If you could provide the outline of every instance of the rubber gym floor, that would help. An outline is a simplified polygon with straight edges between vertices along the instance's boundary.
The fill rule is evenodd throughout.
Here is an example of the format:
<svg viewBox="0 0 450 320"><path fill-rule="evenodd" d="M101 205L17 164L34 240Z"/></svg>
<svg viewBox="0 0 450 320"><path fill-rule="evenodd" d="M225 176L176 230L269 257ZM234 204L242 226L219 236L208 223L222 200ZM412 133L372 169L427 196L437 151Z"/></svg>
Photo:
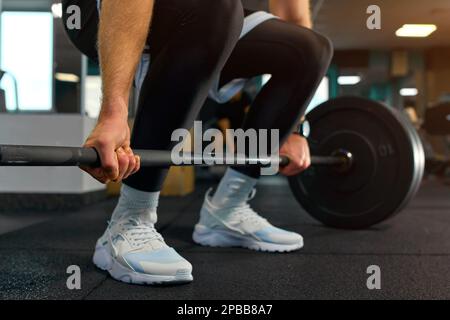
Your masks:
<svg viewBox="0 0 450 320"><path fill-rule="evenodd" d="M0 299L178 299L182 300L197 299L450 299L450 206L449 187L435 181L425 181L419 193L407 209L392 219L368 230L350 231L329 229L316 222L300 209L284 180L271 178L263 182L252 205L275 224L301 233L305 239L305 249L291 254L267 254L235 248L223 249L201 247L194 244L191 239L192 228L196 221L203 196L210 184L199 184L195 193L183 198L163 198L160 206L158 227L167 241L194 265L194 282L183 286L154 287L134 286L115 281L104 272L97 270L91 262L94 245L98 236L103 232L116 201L112 199L77 211L46 214L28 213L2 213L0 217ZM68 290L66 268L71 265L78 265L81 269L81 290ZM381 269L381 290L368 290L366 283L368 277L367 268L377 264Z"/></svg>

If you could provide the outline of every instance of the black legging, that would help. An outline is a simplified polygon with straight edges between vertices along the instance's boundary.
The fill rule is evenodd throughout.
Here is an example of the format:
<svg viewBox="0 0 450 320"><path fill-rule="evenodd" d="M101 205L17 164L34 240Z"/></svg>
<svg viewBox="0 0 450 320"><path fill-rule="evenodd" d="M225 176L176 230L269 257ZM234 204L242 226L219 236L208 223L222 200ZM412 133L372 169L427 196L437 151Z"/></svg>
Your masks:
<svg viewBox="0 0 450 320"><path fill-rule="evenodd" d="M174 143L171 140L172 132L179 128L190 128L206 99L210 88L217 74L222 71L222 84L237 78L247 78L270 73L272 77L255 99L243 124L243 129L279 129L281 142L285 140L304 113L328 67L332 56L332 47L329 40L316 32L275 19L268 20L257 27L239 41L239 36L242 29L244 15L249 15L250 11L244 10L240 1L232 0L156 0L150 36L148 41L151 57L151 65L142 87L137 115L132 136L132 149L147 149L170 150ZM144 191L159 191L166 176L167 169L145 167L125 181L128 186ZM260 168L253 166L237 168L240 172L253 177L259 177Z"/></svg>

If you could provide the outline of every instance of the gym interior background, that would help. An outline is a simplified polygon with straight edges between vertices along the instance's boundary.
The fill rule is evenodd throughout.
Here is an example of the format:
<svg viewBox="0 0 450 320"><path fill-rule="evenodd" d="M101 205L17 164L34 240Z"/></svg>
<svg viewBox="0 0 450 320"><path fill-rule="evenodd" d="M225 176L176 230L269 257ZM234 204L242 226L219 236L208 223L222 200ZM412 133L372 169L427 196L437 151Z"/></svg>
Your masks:
<svg viewBox="0 0 450 320"><path fill-rule="evenodd" d="M103 186L76 168L16 168L0 167L0 253L0 298L9 299L319 299L450 299L450 215L450 3L446 0L377 0L312 0L312 9L315 29L330 37L335 47L333 62L309 109L331 99L347 95L359 96L382 102L404 113L420 135L426 153L426 172L418 194L404 210L394 218L364 230L338 230L324 226L306 214L293 197L285 179L280 177L265 178L253 205L276 224L301 233L305 239L305 248L297 253L282 255L261 254L238 249L213 249L195 246L190 237L205 191L219 179L224 168L172 168L164 188L158 226L168 242L180 250L195 266L196 281L188 286L163 288L128 286L115 281L93 267L91 257L97 236L102 232L117 199L119 184ZM98 66L77 51L68 40L61 23L61 7L56 0L0 0L2 11L0 25L0 144L80 146L95 124L99 109L101 83ZM224 106L208 101L199 117L210 125L224 129L235 115L232 110L245 109L247 100L268 78L262 75L244 94ZM395 34L405 24L432 24L438 28L427 37L400 37ZM382 30L366 29L367 7L373 4L380 6L382 14ZM80 290L68 290L66 269L72 264L82 269L82 286ZM382 289L370 291L367 286L368 268L374 265L381 267ZM266 0L243 1L252 9L267 9ZM135 113L133 98L130 102L130 124Z"/></svg>

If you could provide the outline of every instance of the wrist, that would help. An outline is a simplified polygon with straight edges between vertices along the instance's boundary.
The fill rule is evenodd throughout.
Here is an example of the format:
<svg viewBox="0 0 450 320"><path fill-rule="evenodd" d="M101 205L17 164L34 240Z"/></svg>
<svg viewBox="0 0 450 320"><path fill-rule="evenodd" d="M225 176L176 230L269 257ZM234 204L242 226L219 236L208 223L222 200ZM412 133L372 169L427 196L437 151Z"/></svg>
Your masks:
<svg viewBox="0 0 450 320"><path fill-rule="evenodd" d="M124 99L118 99L103 99L100 113L99 118L100 121L111 120L128 120L128 103L126 103Z"/></svg>
<svg viewBox="0 0 450 320"><path fill-rule="evenodd" d="M105 109L107 110L103 110L100 112L98 120L101 121L118 120L122 120L127 121L128 117L128 112L123 110L119 110Z"/></svg>
<svg viewBox="0 0 450 320"><path fill-rule="evenodd" d="M128 113L126 112L117 112L109 110L100 113L98 120L99 123L116 122L118 121L123 122L127 122L128 120Z"/></svg>

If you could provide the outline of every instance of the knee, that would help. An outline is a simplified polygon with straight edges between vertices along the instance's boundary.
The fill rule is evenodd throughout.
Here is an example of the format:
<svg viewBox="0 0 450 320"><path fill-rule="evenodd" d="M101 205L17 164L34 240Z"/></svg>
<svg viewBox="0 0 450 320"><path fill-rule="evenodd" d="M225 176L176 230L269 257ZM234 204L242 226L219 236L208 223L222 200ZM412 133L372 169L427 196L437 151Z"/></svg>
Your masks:
<svg viewBox="0 0 450 320"><path fill-rule="evenodd" d="M281 63L281 67L278 71L286 77L297 79L300 74L302 79L306 77L312 79L316 77L323 77L328 69L333 55L333 47L331 42L327 37L308 29L302 28L298 28L295 33L291 33L290 43L285 46L282 54L283 58Z"/></svg>
<svg viewBox="0 0 450 320"><path fill-rule="evenodd" d="M332 43L329 38L316 32L311 30L307 30L304 38L299 44L301 52L302 57L307 68L316 73L324 73L327 71L332 59L334 50Z"/></svg>
<svg viewBox="0 0 450 320"><path fill-rule="evenodd" d="M334 51L334 48L332 43L330 39L327 37L318 33L314 32L315 36L315 42L316 44L313 50L316 57L318 58L316 62L317 65L326 68L324 69L328 69L332 59Z"/></svg>

